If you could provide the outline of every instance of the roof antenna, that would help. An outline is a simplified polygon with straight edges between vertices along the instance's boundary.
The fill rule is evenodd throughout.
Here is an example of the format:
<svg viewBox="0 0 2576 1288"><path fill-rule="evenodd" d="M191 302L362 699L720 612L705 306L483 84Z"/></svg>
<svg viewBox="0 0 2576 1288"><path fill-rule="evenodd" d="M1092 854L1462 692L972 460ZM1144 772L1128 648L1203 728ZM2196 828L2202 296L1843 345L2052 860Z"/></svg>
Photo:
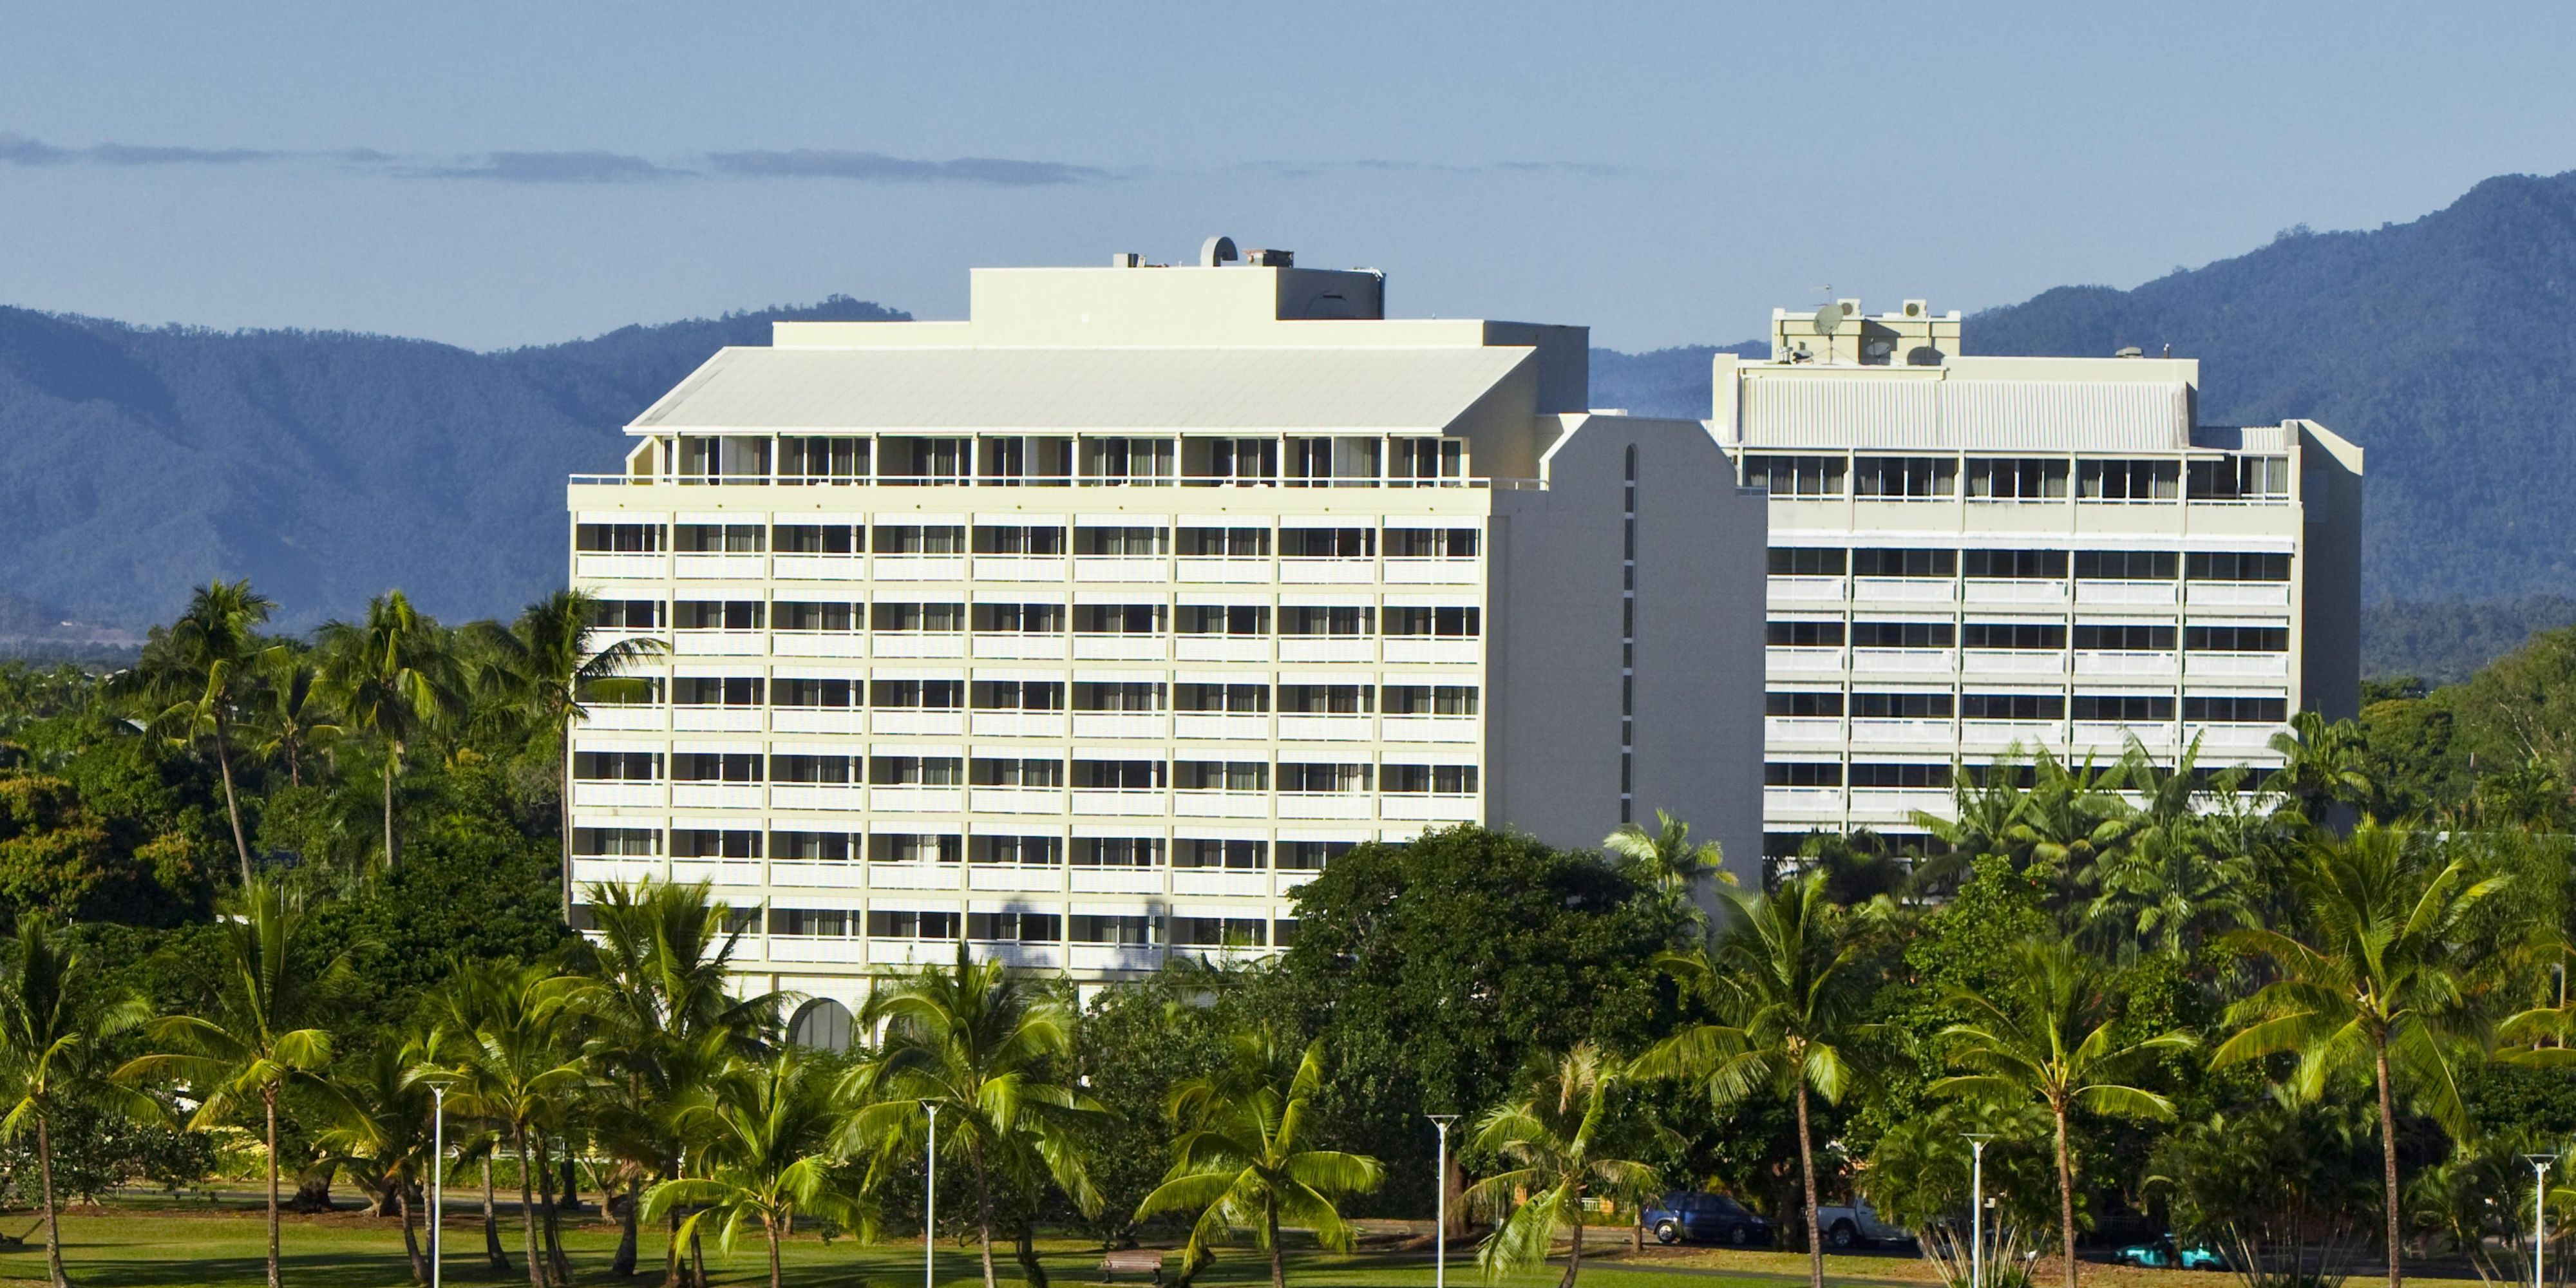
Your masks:
<svg viewBox="0 0 2576 1288"><path fill-rule="evenodd" d="M2162 345L2162 357L2170 359L2171 344L2168 342Z"/></svg>

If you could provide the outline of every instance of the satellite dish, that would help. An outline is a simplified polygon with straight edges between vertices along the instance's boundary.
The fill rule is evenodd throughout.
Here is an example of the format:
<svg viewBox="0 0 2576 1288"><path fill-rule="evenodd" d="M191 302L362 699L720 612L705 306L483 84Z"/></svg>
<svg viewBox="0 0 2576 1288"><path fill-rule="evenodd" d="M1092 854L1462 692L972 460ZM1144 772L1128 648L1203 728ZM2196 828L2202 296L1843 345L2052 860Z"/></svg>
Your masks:
<svg viewBox="0 0 2576 1288"><path fill-rule="evenodd" d="M1842 307L1838 302L1820 307L1813 319L1815 331L1820 335L1830 337L1837 333L1845 318Z"/></svg>
<svg viewBox="0 0 2576 1288"><path fill-rule="evenodd" d="M1236 247L1229 236L1211 236L1203 243L1200 262L1203 267L1216 267L1224 263L1237 261L1239 257Z"/></svg>

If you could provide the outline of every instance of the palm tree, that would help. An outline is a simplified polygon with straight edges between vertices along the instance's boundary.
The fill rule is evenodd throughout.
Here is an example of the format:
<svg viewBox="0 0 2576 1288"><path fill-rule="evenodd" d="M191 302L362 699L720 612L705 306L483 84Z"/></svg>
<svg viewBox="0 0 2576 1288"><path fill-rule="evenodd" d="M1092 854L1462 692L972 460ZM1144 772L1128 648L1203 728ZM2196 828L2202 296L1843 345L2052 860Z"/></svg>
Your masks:
<svg viewBox="0 0 2576 1288"><path fill-rule="evenodd" d="M389 872L400 865L393 789L405 749L424 732L444 724L467 708L457 663L448 641L433 620L417 612L402 591L392 591L371 601L363 623L329 622L320 630L321 684L330 704L341 712L347 727L370 734L384 753L381 775L384 857Z"/></svg>
<svg viewBox="0 0 2576 1288"><path fill-rule="evenodd" d="M1320 1040L1297 1053L1266 1027L1237 1031L1229 1039L1227 1064L1219 1071L1176 1083L1167 1101L1167 1114L1178 1129L1171 1171L1139 1204L1137 1221L1165 1211L1198 1210L1185 1255L1185 1273L1210 1259L1209 1244L1229 1231L1248 1229L1268 1255L1273 1288L1286 1288L1279 1234L1283 1220L1311 1228L1320 1244L1339 1251L1351 1247L1354 1231L1336 1209L1336 1198L1375 1190L1384 1172L1374 1157L1305 1148L1306 1122L1326 1076Z"/></svg>
<svg viewBox="0 0 2576 1288"><path fill-rule="evenodd" d="M324 986L346 970L342 959L318 973L306 973L308 914L302 897L272 882L254 879L227 901L218 929L224 951L219 967L227 974L217 1017L171 1016L152 1022L146 1033L164 1050L132 1059L114 1073L119 1082L174 1079L198 1105L187 1125L196 1131L237 1118L255 1101L265 1120L267 1219L267 1283L273 1288L280 1284L277 1128L277 1100L289 1086L303 1088L336 1108L342 1099L323 1074L332 1060L334 1043L327 1029L289 1026L316 1012Z"/></svg>
<svg viewBox="0 0 2576 1288"><path fill-rule="evenodd" d="M2160 1094L2115 1081L2156 1056L2192 1048L2189 1036L2174 1032L2125 1046L2114 1046L2116 1019L2107 1003L2102 974L2091 958L2063 939L2033 939L2012 946L2010 978L2001 1001L1960 989L1949 1000L1971 1017L1942 1031L1952 1064L1972 1071L1940 1079L1927 1088L1934 1095L1980 1097L2003 1105L2035 1099L2052 1114L2065 1285L2075 1288L2077 1277L2069 1116L2074 1108L2135 1118L2172 1119L2174 1105Z"/></svg>
<svg viewBox="0 0 2576 1288"><path fill-rule="evenodd" d="M1724 1106L1768 1085L1794 1100L1813 1288L1823 1288L1823 1252L1816 1211L1818 1198L1813 1159L1810 1093L1837 1104L1855 1079L1842 1048L1860 1030L1864 983L1853 966L1859 950L1848 913L1827 898L1824 874L1814 873L1785 884L1767 897L1720 890L1732 912L1713 945L1660 956L1657 961L1712 1006L1720 1022L1691 1026L1663 1041L1640 1058L1635 1071L1641 1076L1701 1081L1714 1103Z"/></svg>
<svg viewBox="0 0 2576 1288"><path fill-rule="evenodd" d="M305 760L342 732L327 704L317 694L320 676L309 649L293 644L276 644L262 651L256 660L260 681L249 725L250 751L265 760L281 761L288 770L290 785L302 786L301 770Z"/></svg>
<svg viewBox="0 0 2576 1288"><path fill-rule="evenodd" d="M1602 841L1603 847L1643 874L1661 891L1668 904L1676 908L1689 907L1699 916L1693 897L1697 881L1712 876L1725 881L1723 851L1716 842L1690 843L1690 825L1664 811L1656 811L1657 829L1651 833L1636 823L1624 823Z"/></svg>
<svg viewBox="0 0 2576 1288"><path fill-rule="evenodd" d="M567 1099L588 1085L589 1075L576 1054L567 1049L564 1019L580 981L542 965L495 964L462 971L443 992L441 1020L429 1043L419 1076L446 1085L457 1111L489 1120L508 1136L518 1157L526 1258L531 1288L548 1288L550 1259L540 1248L538 1204L530 1183L545 1167L544 1139Z"/></svg>
<svg viewBox="0 0 2576 1288"><path fill-rule="evenodd" d="M111 682L112 689L143 701L151 724L170 731L174 740L194 746L201 737L212 745L244 883L251 880L251 861L233 770L233 735L258 682L256 662L262 648L255 631L273 612L274 602L252 590L247 579L234 582L215 581L195 589L187 609L165 630L155 630L135 668Z"/></svg>
<svg viewBox="0 0 2576 1288"><path fill-rule="evenodd" d="M2263 787L2294 805L2301 820L2322 823L2329 808L2337 804L2363 805L2379 795L2367 769L2365 741L2357 725L2350 721L2328 722L2322 714L2309 709L2293 714L2290 730L2274 734L2267 743L2282 763L2266 780Z"/></svg>
<svg viewBox="0 0 2576 1288"><path fill-rule="evenodd" d="M1478 1125L1473 1146L1511 1160L1514 1167L1483 1179L1465 1193L1467 1204L1497 1222L1478 1255L1489 1279L1542 1264L1559 1232L1571 1231L1569 1260L1559 1288L1574 1288L1580 1269L1584 1240L1583 1201L1595 1195L1640 1199L1657 1183L1655 1169L1641 1162L1596 1156L1594 1150L1608 1124L1610 1100L1624 1072L1589 1043L1578 1043L1571 1050L1535 1065L1522 1098L1489 1111Z"/></svg>
<svg viewBox="0 0 2576 1288"><path fill-rule="evenodd" d="M2119 794L2127 782L2125 761L2098 769L2091 760L2071 765L2044 751L2033 759L2033 784L2025 794L2026 807L2008 838L2029 867L2042 870L2062 880L2081 880L2101 856L2116 849L2126 839L2133 811Z"/></svg>
<svg viewBox="0 0 2576 1288"><path fill-rule="evenodd" d="M478 622L473 640L490 660L479 677L480 685L501 699L492 707L531 734L548 750L560 794L559 829L562 842L562 892L568 916L572 897L571 804L567 751L569 727L587 717L586 697L619 697L618 689L640 689L648 682L625 674L634 663L665 652L662 641L649 637L630 637L598 646L595 637L596 600L581 590L561 590L529 605L508 628Z"/></svg>
<svg viewBox="0 0 2576 1288"><path fill-rule="evenodd" d="M863 1009L860 1028L885 1025L885 1037L874 1055L847 1074L839 1093L846 1103L863 1106L851 1117L846 1144L888 1151L935 1103L944 1138L963 1144L975 1187L982 1274L987 1288L996 1283L991 1253L995 1190L1000 1181L1033 1190L1041 1173L1051 1176L1085 1214L1097 1211L1100 1199L1076 1145L1079 1124L1102 1110L1086 1092L1051 1079L1070 1057L1073 1018L1066 1008L1035 993L1028 983L1009 977L998 962L972 963L961 942L952 967L930 967L880 986Z"/></svg>
<svg viewBox="0 0 2576 1288"><path fill-rule="evenodd" d="M103 1093L96 1061L105 1042L148 1018L140 1001L101 1007L95 1003L82 955L39 914L21 915L14 940L0 972L0 1100L7 1104L0 1132L16 1138L32 1127L36 1141L49 1279L54 1288L68 1284L61 1258L50 1129L66 1106Z"/></svg>
<svg viewBox="0 0 2576 1288"><path fill-rule="evenodd" d="M370 1047L362 1063L334 1080L346 1105L338 1121L318 1135L320 1144L365 1179L380 1204L392 1203L401 1222L407 1254L415 1283L427 1283L431 1277L417 1237L413 1198L418 1189L420 1172L434 1146L430 1123L432 1096L417 1072L427 1043L384 1035Z"/></svg>
<svg viewBox="0 0 2576 1288"><path fill-rule="evenodd" d="M2402 1283L2394 1079L2403 1074L2416 1097L2457 1140L2471 1127L2457 1084L2452 1044L2467 1035L2473 1022L2464 975L2481 950L2468 933L2472 911L2506 884L2502 877L2476 878L2465 859L2439 866L2408 830L2366 822L2347 839L2313 840L2300 857L2291 878L2306 925L2299 933L2257 928L2233 932L2230 943L2270 959L2281 976L2230 1009L2229 1020L2240 1029L2215 1052L2216 1067L2284 1052L2298 1055L2291 1086L2312 1100L2336 1074L2366 1070L2375 1082L2381 1131L2389 1282L2395 1288Z"/></svg>
<svg viewBox="0 0 2576 1288"><path fill-rule="evenodd" d="M763 1064L738 1063L678 1109L683 1129L702 1136L699 1175L663 1181L644 1200L648 1216L657 1218L688 1204L696 1207L679 1229L682 1236L693 1240L706 1223L721 1223L720 1246L730 1252L745 1221L758 1220L766 1240L770 1288L781 1288L780 1238L799 1213L810 1213L859 1229L867 1218L857 1186L838 1168L833 1144L841 1119L824 1076L792 1047L781 1047Z"/></svg>

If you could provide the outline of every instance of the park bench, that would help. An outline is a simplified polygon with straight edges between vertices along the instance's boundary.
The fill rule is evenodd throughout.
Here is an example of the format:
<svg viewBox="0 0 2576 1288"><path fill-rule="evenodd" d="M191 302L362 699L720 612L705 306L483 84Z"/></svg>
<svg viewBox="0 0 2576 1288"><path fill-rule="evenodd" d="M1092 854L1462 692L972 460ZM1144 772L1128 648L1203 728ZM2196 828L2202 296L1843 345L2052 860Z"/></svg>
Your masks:
<svg viewBox="0 0 2576 1288"><path fill-rule="evenodd" d="M1101 1263L1102 1283L1112 1282L1118 1273L1150 1273L1154 1285L1161 1286L1164 1252L1151 1249L1112 1250L1104 1255Z"/></svg>

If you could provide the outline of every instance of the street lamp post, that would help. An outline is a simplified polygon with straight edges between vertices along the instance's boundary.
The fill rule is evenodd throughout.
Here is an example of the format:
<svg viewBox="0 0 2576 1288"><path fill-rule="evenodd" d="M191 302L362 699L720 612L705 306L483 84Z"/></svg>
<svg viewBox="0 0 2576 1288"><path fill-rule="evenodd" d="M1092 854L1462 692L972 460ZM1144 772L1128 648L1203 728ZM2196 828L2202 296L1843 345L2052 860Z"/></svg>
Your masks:
<svg viewBox="0 0 2576 1288"><path fill-rule="evenodd" d="M922 1104L928 1116L928 1130L925 1175L925 1288L935 1288L935 1177L936 1155L936 1117L938 1105L925 1099Z"/></svg>
<svg viewBox="0 0 2576 1288"><path fill-rule="evenodd" d="M2524 1156L2535 1171L2534 1228L2533 1256L2534 1260L2533 1288L2542 1288L2546 1233L2545 1218L2545 1175L2554 1159L2553 1155L2532 1154Z"/></svg>
<svg viewBox="0 0 2576 1288"><path fill-rule="evenodd" d="M1982 1151L1992 1136L1988 1133L1965 1133L1972 1147L1972 1235L1970 1288L1982 1288L1983 1234Z"/></svg>
<svg viewBox="0 0 2576 1288"><path fill-rule="evenodd" d="M434 1146L430 1201L430 1224L431 1288L440 1288L443 1265L442 1219L443 1215L443 1167L444 1157L443 1134L443 1087L434 1083L432 1087L434 1102Z"/></svg>
<svg viewBox="0 0 2576 1288"><path fill-rule="evenodd" d="M1446 1140L1450 1126L1458 1116L1454 1114L1431 1114L1426 1116L1434 1123L1438 1133L1435 1170L1436 1219L1435 1224L1435 1288L1445 1288L1446 1178Z"/></svg>

